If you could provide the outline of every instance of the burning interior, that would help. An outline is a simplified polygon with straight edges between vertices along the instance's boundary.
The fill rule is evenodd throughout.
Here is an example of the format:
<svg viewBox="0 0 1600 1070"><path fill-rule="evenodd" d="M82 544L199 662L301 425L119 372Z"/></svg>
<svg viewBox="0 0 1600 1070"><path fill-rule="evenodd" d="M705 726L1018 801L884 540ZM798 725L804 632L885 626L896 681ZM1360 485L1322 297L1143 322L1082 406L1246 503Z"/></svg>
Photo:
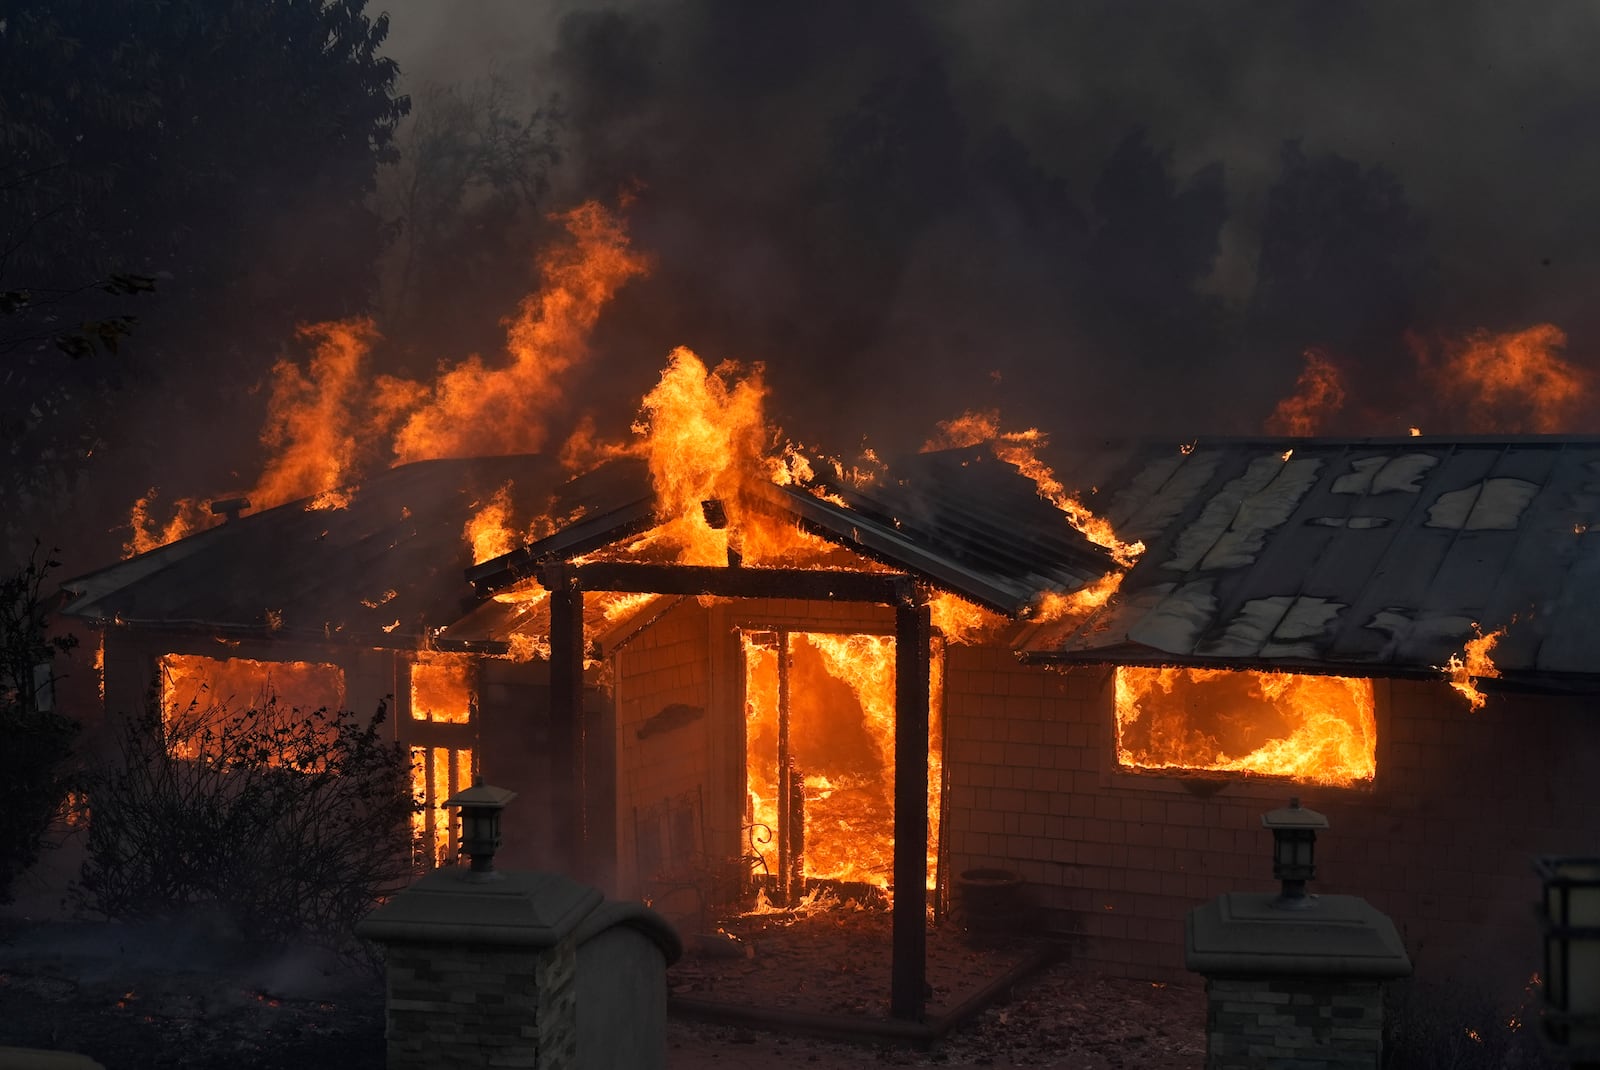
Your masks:
<svg viewBox="0 0 1600 1070"><path fill-rule="evenodd" d="M891 884L894 834L895 639L887 635L775 631L743 631L748 838L762 894L779 905L798 901L818 882L864 885L887 893ZM928 773L927 886L932 888L937 874L941 760L940 657L930 661Z"/></svg>
<svg viewBox="0 0 1600 1070"><path fill-rule="evenodd" d="M1115 679L1116 749L1118 764L1130 770L1207 774L1239 773L1281 777L1312 784L1346 786L1375 779L1377 742L1373 681L1365 678L1211 669L1117 666Z"/></svg>

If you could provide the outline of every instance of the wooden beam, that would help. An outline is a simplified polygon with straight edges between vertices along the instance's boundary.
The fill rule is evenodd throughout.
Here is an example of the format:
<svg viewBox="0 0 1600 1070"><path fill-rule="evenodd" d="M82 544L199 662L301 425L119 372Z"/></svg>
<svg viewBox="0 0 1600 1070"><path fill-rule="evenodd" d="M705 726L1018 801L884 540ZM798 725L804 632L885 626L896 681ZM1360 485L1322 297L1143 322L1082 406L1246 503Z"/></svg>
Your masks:
<svg viewBox="0 0 1600 1070"><path fill-rule="evenodd" d="M584 637L583 592L562 569L545 582L550 591L549 723L551 810L555 825L554 840L561 863L574 875L584 872L583 837L582 733L584 698Z"/></svg>
<svg viewBox="0 0 1600 1070"><path fill-rule="evenodd" d="M899 604L896 609L896 710L894 747L895 777L893 873L892 958L890 1008L892 1018L921 1022L924 1013L926 973L926 879L927 873L929 713L931 619L928 605Z"/></svg>
<svg viewBox="0 0 1600 1070"><path fill-rule="evenodd" d="M913 578L903 574L850 571L777 568L738 568L621 562L595 562L578 565L546 566L543 574L551 576L566 572L585 590L686 595L702 594L732 598L780 598L875 603L893 605L912 602L915 591Z"/></svg>

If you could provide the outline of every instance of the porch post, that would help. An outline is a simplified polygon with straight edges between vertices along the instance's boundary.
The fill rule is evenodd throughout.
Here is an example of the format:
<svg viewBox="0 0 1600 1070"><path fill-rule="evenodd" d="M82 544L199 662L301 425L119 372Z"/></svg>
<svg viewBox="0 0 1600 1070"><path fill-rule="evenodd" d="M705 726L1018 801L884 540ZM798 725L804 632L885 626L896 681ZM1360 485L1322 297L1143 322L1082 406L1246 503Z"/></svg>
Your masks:
<svg viewBox="0 0 1600 1070"><path fill-rule="evenodd" d="M893 1018L920 1022L924 1013L926 966L926 849L928 826L929 677L930 613L928 606L913 593L896 604L896 669L895 778L893 873L892 959L890 1013Z"/></svg>
<svg viewBox="0 0 1600 1070"><path fill-rule="evenodd" d="M583 593L568 565L552 565L547 568L543 577L550 594L549 729L552 818L555 823L554 840L558 856L574 877L581 876L588 862L583 852L585 809L582 776L582 736L584 693L584 637Z"/></svg>

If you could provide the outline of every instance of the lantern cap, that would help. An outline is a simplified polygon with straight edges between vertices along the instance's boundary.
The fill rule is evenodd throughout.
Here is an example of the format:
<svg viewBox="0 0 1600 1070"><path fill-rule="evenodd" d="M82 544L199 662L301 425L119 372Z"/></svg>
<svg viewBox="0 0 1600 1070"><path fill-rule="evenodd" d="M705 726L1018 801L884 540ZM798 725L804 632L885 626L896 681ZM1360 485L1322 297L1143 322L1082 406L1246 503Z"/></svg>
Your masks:
<svg viewBox="0 0 1600 1070"><path fill-rule="evenodd" d="M1329 822L1325 815L1313 810L1302 808L1298 797L1291 797L1288 807L1276 809L1262 815L1262 826L1272 830L1317 830L1330 828Z"/></svg>
<svg viewBox="0 0 1600 1070"><path fill-rule="evenodd" d="M473 808L501 809L517 796L517 792L507 789L485 785L482 776L477 776L473 787L460 791L440 805Z"/></svg>

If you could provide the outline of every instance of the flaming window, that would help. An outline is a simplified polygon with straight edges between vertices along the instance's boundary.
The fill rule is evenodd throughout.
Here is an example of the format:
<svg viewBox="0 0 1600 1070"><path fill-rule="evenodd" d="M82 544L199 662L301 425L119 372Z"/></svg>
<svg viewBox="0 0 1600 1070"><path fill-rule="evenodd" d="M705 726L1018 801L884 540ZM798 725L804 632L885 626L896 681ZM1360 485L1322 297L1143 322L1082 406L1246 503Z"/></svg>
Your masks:
<svg viewBox="0 0 1600 1070"><path fill-rule="evenodd" d="M196 758L200 754L202 734L226 717L252 710L287 724L302 712L322 709L335 712L344 708L345 688L343 672L337 665L307 662L268 662L239 658L217 659L199 655L169 654L160 659L163 719L168 749L177 758Z"/></svg>
<svg viewBox="0 0 1600 1070"><path fill-rule="evenodd" d="M468 657L423 653L411 667L411 717L416 720L453 724L467 724L471 722L475 706L471 661Z"/></svg>
<svg viewBox="0 0 1600 1070"><path fill-rule="evenodd" d="M1346 786L1375 778L1376 734L1373 685L1370 679L1283 673L1119 666L1116 675L1116 747L1119 766L1140 771L1232 772L1284 777L1315 783Z"/></svg>
<svg viewBox="0 0 1600 1070"><path fill-rule="evenodd" d="M893 859L895 680L895 639L891 636L753 630L744 634L748 822L753 828L752 845L777 897L790 900L804 893L806 882L819 880L862 883L886 889ZM929 874L932 879L938 836L942 657L931 660L929 776Z"/></svg>

